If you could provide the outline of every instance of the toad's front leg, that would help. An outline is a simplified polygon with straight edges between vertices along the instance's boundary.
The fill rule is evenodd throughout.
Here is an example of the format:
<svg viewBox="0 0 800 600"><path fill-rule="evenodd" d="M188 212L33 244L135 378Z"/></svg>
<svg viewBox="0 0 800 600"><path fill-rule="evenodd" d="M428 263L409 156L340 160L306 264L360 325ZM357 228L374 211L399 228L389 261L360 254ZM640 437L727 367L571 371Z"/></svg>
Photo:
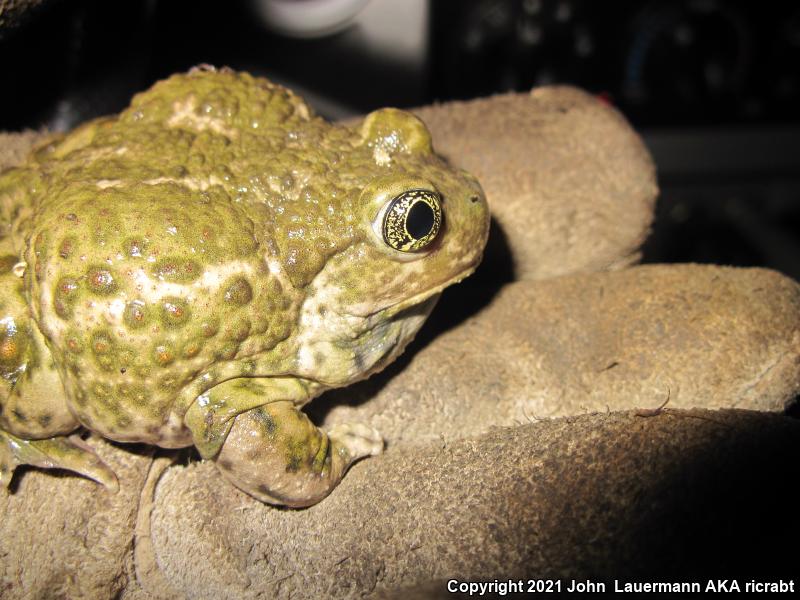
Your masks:
<svg viewBox="0 0 800 600"><path fill-rule="evenodd" d="M239 488L265 502L296 507L308 506L321 500L338 484L348 467L356 460L365 456L378 454L382 450L383 440L375 430L364 425L340 425L326 433L318 428L290 402L280 401L256 408L238 415L216 460L217 465L226 478Z"/></svg>
<svg viewBox="0 0 800 600"><path fill-rule="evenodd" d="M198 448L206 458L213 458L221 473L233 484L261 501L294 507L309 506L323 499L339 482L350 465L360 458L381 453L384 441L374 428L358 424L338 425L326 433L315 426L290 400L269 401L275 391L287 386L273 380L244 379L224 382L203 395L188 413L186 423L192 431Z"/></svg>

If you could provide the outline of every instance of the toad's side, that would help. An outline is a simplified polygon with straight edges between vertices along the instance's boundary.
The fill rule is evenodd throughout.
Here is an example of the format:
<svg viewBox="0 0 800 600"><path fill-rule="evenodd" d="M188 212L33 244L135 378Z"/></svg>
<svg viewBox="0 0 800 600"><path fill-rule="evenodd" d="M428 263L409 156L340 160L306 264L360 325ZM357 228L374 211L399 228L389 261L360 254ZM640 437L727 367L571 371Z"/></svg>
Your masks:
<svg viewBox="0 0 800 600"><path fill-rule="evenodd" d="M376 111L355 129L327 124L290 92L267 81L228 71L198 70L158 83L118 116L92 122L39 150L25 165L0 176L0 209L3 222L0 256L0 475L6 484L16 464L69 468L115 488L115 474L72 432L82 426L113 440L180 447L194 444L232 483L263 501L296 506L311 505L331 491L353 460L381 451L382 439L372 428L357 423L322 432L298 408L323 391L367 377L393 360L418 330L444 287L468 275L476 267L486 240L489 213L476 180L434 155L425 125L409 114L390 109Z"/></svg>

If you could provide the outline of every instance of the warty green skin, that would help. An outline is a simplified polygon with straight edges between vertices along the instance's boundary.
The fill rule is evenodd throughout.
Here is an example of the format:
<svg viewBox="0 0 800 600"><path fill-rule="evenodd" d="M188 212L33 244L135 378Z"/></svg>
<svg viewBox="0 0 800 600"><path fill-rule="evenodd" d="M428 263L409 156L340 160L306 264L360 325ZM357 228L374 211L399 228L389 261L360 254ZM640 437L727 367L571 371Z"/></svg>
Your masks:
<svg viewBox="0 0 800 600"><path fill-rule="evenodd" d="M46 460L33 440L60 440L80 425L116 441L153 443L167 448L194 445L236 485L264 501L300 506L315 502L328 493L354 459L381 451L381 436L364 425L346 426L325 435L296 410L323 391L365 378L393 360L417 332L442 288L468 275L478 263L488 234L488 208L477 180L434 154L426 127L412 115L391 108L374 112L356 127L334 126L315 116L303 100L278 85L241 73L206 68L171 77L138 96L121 115L92 121L40 148L25 164L0 176L0 256L0 479L7 481L16 463L73 468L114 487L113 474L80 467L51 449ZM421 187L441 194L445 223L435 242L422 252L402 253L387 247L380 235L381 211L396 194ZM63 446L65 456L76 453L72 443Z"/></svg>

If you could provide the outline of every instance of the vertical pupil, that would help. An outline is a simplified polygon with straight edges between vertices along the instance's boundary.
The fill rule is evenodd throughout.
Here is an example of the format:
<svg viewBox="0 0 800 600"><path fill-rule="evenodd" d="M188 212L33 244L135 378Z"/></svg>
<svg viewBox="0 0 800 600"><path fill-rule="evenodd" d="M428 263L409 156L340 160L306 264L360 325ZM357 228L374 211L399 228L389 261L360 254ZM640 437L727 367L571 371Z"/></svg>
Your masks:
<svg viewBox="0 0 800 600"><path fill-rule="evenodd" d="M406 222L406 229L409 234L417 240L429 234L434 224L434 213L431 207L425 202L420 201L413 204L407 215Z"/></svg>

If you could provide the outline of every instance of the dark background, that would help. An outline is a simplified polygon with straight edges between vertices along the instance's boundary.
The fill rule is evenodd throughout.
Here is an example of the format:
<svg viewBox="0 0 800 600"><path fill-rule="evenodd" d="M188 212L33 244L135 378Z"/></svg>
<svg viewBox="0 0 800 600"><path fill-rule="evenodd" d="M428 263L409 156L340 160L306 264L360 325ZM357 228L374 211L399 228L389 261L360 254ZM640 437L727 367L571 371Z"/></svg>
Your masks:
<svg viewBox="0 0 800 600"><path fill-rule="evenodd" d="M552 83L579 84L618 107L644 136L658 167L662 192L653 233L645 248L646 262L689 261L768 266L800 279L800 35L800 2L721 0L351 0L340 18L331 18L314 28L292 26L265 8L271 0L114 0L48 0L0 35L0 130L46 127L63 131L88 118L121 110L133 94L156 80L199 63L225 65L269 76L298 90L325 116L339 119L386 105L406 107L442 100L473 97ZM302 0L305 9L320 11L348 0Z"/></svg>

